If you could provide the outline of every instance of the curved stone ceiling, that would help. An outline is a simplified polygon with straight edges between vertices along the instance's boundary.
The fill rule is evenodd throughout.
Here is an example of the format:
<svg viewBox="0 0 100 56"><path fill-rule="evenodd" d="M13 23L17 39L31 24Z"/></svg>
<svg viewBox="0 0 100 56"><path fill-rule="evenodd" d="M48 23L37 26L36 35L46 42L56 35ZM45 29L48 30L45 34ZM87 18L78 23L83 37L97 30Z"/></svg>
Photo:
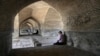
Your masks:
<svg viewBox="0 0 100 56"><path fill-rule="evenodd" d="M27 7L24 8L18 13L19 17L19 23L20 23L27 18L31 16L32 12L32 9Z"/></svg>
<svg viewBox="0 0 100 56"><path fill-rule="evenodd" d="M99 3L100 1L98 0L83 0L85 1L81 0L82 1L76 0L65 0L67 1L63 0L59 1L61 0L45 0L41 1L36 2L32 4L30 4L32 5L27 7L32 7L33 11L31 16L32 16L37 19L40 23L43 23L44 21L44 19L46 15L49 8L49 7L53 6L57 11L59 11L62 17L64 25L64 29L68 31L85 31L85 30L87 31L90 30L88 31L97 30L100 28L99 26L99 23L100 19L98 19L100 16L99 16L100 14L98 13L100 10L99 11L100 6L99 8ZM94 19L95 17L95 21ZM44 1L45 1L45 2L43 2ZM46 2L48 2L46 3L45 3ZM49 4L51 5L48 5ZM93 22L95 23L92 23Z"/></svg>
<svg viewBox="0 0 100 56"><path fill-rule="evenodd" d="M44 27L46 29L50 29L48 30L53 29L55 29L58 30L56 29L63 30L63 25L62 18L58 11L57 11L53 8L49 8L48 12L47 13L45 18Z"/></svg>
<svg viewBox="0 0 100 56"><path fill-rule="evenodd" d="M46 3L42 1L38 1L38 2L33 3L29 5L23 9L19 12L19 16L20 22L21 22L26 19L26 18L31 17L35 18L38 22L43 23L44 21L44 19L50 6Z"/></svg>

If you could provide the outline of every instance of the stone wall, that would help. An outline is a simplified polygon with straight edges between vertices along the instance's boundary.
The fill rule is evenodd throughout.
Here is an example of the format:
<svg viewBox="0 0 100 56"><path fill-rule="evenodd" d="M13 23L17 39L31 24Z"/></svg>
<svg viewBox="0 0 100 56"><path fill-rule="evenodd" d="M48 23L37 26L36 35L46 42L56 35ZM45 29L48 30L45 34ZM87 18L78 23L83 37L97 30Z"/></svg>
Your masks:
<svg viewBox="0 0 100 56"><path fill-rule="evenodd" d="M72 44L71 39L73 41L74 45L74 47L88 51L93 52L97 54L98 53L99 54L100 53L99 49L100 50L99 46L100 48L100 32L95 31L93 32L94 31L88 32L89 31L85 32L74 32L76 31L72 32L74 31L68 31L70 32L66 32L66 33L68 37L68 44L71 43L70 46Z"/></svg>
<svg viewBox="0 0 100 56"><path fill-rule="evenodd" d="M98 0L83 0L85 1L81 0L82 1L78 0L66 0L68 1L63 0L59 1L61 0L57 1L59 0L49 0L51 1L47 0L43 0L45 1L51 5L60 12L61 15L63 20L64 25L64 29L68 31L79 31L92 30L99 29L100 28L98 24L99 24L100 18L99 20L100 16L98 15L100 15L99 11L100 13L100 3L99 5L100 1ZM93 22L95 23L92 23Z"/></svg>

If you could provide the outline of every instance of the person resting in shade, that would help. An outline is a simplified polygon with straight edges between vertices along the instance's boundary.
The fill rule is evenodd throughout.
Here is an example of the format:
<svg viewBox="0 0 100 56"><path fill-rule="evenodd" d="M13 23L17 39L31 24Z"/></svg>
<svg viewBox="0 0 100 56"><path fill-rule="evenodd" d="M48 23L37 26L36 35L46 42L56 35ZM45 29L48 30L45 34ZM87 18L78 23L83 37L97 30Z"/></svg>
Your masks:
<svg viewBox="0 0 100 56"><path fill-rule="evenodd" d="M66 45L67 41L67 37L65 33L63 34L62 35L62 31L57 32L59 33L59 41L58 39L56 43L53 44L56 45Z"/></svg>

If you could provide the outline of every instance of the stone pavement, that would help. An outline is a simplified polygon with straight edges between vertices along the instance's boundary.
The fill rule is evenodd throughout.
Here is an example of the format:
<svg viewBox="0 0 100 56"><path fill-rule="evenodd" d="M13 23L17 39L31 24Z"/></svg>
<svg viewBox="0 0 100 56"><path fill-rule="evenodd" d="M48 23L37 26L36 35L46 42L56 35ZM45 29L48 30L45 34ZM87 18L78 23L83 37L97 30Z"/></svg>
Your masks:
<svg viewBox="0 0 100 56"><path fill-rule="evenodd" d="M64 45L62 46L53 45L54 41L55 43L57 39L57 37L53 37L45 36L46 37L40 36L23 36L21 37L17 38L19 39L13 39L13 47L12 45L13 49L10 56L97 56L89 52L74 48L74 47ZM40 47L37 46L37 48L34 44L36 40L37 41L43 45Z"/></svg>
<svg viewBox="0 0 100 56"><path fill-rule="evenodd" d="M27 38L25 37L23 38L13 39L12 49L13 47L13 49L20 48L25 48L30 47L34 47L34 41L32 41L32 39L28 37Z"/></svg>
<svg viewBox="0 0 100 56"><path fill-rule="evenodd" d="M72 47L64 45L60 46L56 45L51 45L53 46L45 46L41 47L27 48L13 49L10 55L8 56L97 56L92 53L85 51Z"/></svg>
<svg viewBox="0 0 100 56"><path fill-rule="evenodd" d="M34 47L36 46L34 46L35 42L36 41L37 41L42 44L42 46L54 45L52 44L56 42L56 37L52 37L48 36L44 37L40 36L35 35L37 36L22 36L17 39L13 39L13 43L12 47L13 49L20 48Z"/></svg>

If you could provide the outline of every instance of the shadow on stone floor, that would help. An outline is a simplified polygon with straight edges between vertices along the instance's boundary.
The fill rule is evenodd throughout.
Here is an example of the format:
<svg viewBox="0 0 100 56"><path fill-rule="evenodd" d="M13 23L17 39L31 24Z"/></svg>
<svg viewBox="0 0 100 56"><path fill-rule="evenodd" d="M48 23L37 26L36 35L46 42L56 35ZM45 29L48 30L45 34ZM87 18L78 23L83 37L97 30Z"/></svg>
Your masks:
<svg viewBox="0 0 100 56"><path fill-rule="evenodd" d="M14 49L12 51L10 55L8 56L97 56L95 54L85 51L72 47L64 45L60 46L56 45L52 46L48 46L40 47L28 48Z"/></svg>

